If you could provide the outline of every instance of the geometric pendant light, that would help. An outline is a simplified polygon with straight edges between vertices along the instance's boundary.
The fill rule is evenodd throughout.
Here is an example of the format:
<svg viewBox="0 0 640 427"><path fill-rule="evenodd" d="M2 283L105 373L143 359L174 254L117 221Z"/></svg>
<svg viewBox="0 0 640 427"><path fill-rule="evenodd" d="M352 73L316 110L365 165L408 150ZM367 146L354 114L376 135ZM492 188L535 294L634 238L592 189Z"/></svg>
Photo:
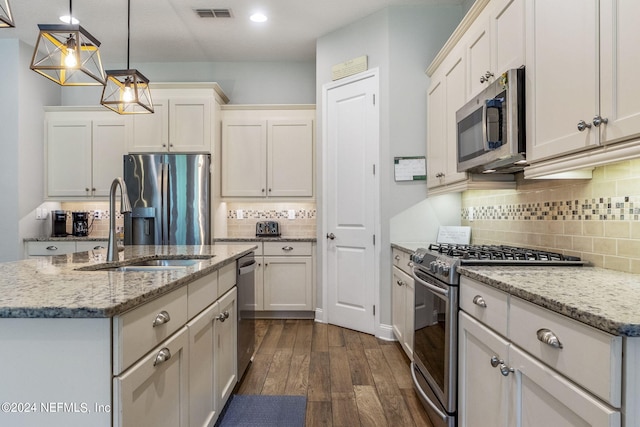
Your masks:
<svg viewBox="0 0 640 427"><path fill-rule="evenodd" d="M105 84L105 76L99 52L100 42L79 25L65 24L38 24L40 30L30 68L57 83L64 86L92 86ZM72 16L72 4L70 0L69 5L69 16Z"/></svg>
<svg viewBox="0 0 640 427"><path fill-rule="evenodd" d="M13 20L11 9L8 0L0 0L0 28L15 27L15 23Z"/></svg>
<svg viewBox="0 0 640 427"><path fill-rule="evenodd" d="M136 69L131 69L129 64L130 36L130 0L128 0L127 25L127 69L121 70L106 70L106 83L103 89L101 104L119 114L137 114L154 113L148 79Z"/></svg>

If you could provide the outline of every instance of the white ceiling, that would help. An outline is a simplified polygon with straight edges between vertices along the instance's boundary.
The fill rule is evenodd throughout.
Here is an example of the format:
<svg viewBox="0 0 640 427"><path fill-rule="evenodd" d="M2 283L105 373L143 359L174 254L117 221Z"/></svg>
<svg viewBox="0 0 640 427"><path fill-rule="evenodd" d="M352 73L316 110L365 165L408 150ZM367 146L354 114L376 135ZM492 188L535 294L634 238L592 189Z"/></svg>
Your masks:
<svg viewBox="0 0 640 427"><path fill-rule="evenodd" d="M179 62L246 61L314 61L315 47L317 38L388 6L405 5L462 4L465 0L131 0L131 37L130 66L135 69L137 62ZM127 32L127 0L77 0L73 2L73 14L84 28L102 43L100 49L103 63L113 66L126 64ZM37 24L60 24L58 17L69 13L68 0L9 0L17 28L0 29L0 38L18 38L31 45L35 44L38 34ZM194 9L231 9L232 18L199 18ZM259 10L268 15L270 20L259 25L248 20L249 14Z"/></svg>

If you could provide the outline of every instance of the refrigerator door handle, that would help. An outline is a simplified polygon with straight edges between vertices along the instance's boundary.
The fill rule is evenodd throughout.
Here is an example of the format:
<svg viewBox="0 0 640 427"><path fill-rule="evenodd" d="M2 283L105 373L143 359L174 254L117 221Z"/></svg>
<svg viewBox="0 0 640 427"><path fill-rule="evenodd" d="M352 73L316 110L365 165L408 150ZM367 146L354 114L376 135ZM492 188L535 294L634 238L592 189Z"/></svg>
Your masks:
<svg viewBox="0 0 640 427"><path fill-rule="evenodd" d="M169 223L170 219L169 204L169 187L168 189L169 181L169 165L165 163L161 163L161 178L162 182L161 186L162 190L161 198L162 202L161 210L162 226L162 236L161 238L162 244L169 244Z"/></svg>

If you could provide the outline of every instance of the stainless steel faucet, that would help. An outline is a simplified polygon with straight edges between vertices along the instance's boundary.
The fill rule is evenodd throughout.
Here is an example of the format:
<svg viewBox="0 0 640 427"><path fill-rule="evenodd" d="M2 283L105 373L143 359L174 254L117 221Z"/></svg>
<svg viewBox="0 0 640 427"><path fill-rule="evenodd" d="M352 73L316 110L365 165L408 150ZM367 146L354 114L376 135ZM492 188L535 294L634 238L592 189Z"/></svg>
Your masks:
<svg viewBox="0 0 640 427"><path fill-rule="evenodd" d="M125 182L121 177L117 177L111 184L109 199L110 218L109 237L108 245L107 262L115 261L118 253L116 234L116 215L115 198L117 187L120 186L121 196L120 212L123 213L131 212L131 206Z"/></svg>

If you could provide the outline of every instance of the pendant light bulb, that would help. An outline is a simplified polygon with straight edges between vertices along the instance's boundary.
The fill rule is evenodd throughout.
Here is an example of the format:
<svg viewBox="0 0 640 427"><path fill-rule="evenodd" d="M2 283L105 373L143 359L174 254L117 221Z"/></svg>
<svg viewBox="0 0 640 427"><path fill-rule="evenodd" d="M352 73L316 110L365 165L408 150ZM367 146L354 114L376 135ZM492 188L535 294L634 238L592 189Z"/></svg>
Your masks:
<svg viewBox="0 0 640 427"><path fill-rule="evenodd" d="M78 63L77 58L77 54L76 49L77 45L76 41L71 34L67 41L66 46L66 53L64 61L66 68L75 68Z"/></svg>
<svg viewBox="0 0 640 427"><path fill-rule="evenodd" d="M134 101L135 97L134 95L134 91L131 85L131 81L130 78L127 78L124 87L122 97L123 102L129 103L133 101Z"/></svg>

